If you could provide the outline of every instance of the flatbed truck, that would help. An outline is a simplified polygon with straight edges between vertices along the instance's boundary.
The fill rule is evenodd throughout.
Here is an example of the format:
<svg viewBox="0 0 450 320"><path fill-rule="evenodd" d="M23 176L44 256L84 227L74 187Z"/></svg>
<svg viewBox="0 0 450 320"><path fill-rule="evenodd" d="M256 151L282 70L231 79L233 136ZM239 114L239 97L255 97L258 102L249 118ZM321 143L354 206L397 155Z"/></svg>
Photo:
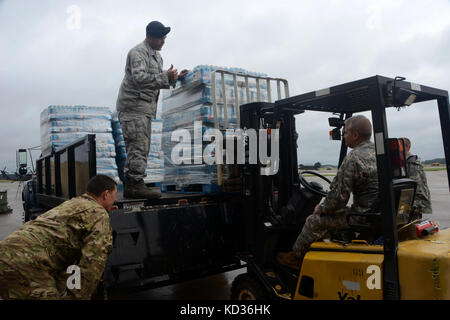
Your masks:
<svg viewBox="0 0 450 320"><path fill-rule="evenodd" d="M114 288L131 289L153 288L205 276L246 267L248 272L237 277L233 283L231 295L232 299L337 299L348 296L364 299L450 299L450 260L448 253L450 246L450 230L442 230L432 235L415 236L403 231L416 227L417 222L411 213L417 183L406 177L404 146L400 139L389 138L386 117L386 108L395 107L400 109L416 102L437 100L448 179L450 186L450 105L447 91L408 82L403 78L387 78L379 75L272 102L249 103L240 106L240 128L271 131L279 137L280 153L277 173L270 175L265 174L268 164L250 163L247 154L245 163L239 166L243 184L241 192L214 195L196 194L166 194L158 200L117 200L117 209L110 212L114 241L113 250L108 259L103 279L103 286L105 293ZM327 192L321 184L307 181L298 168L295 116L307 111L327 112L334 115L329 120L333 138L340 139L345 120L357 113L370 111L372 118L381 204L377 211L366 214L368 224L350 225L348 229L337 233L331 243L319 241L311 245L311 250L306 254L300 271L288 268L277 263L275 256L278 251L289 251L308 217ZM38 160L36 178L26 183L23 192L25 220L30 219L70 198L81 194L89 178L96 174L95 157L95 135L88 136ZM374 288L365 287L370 280L369 267L379 271L379 284ZM347 152L347 147L342 140L339 162L341 164ZM408 214L410 220L399 228L398 217ZM439 270L438 278L429 270ZM316 173L324 181L330 181Z"/></svg>

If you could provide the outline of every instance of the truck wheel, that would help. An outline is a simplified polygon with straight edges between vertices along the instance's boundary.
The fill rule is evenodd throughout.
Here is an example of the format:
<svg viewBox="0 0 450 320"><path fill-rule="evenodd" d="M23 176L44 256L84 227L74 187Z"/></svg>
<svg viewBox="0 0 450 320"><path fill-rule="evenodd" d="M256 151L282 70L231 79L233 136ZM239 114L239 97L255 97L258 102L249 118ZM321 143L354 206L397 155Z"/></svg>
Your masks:
<svg viewBox="0 0 450 320"><path fill-rule="evenodd" d="M32 209L26 208L25 210L24 208L23 219L23 223L33 220L40 216L41 214L45 212L44 210L36 209ZM25 209L25 204L24 207Z"/></svg>
<svg viewBox="0 0 450 320"><path fill-rule="evenodd" d="M23 218L23 223L25 223L31 220L31 214L30 210L26 204L25 202L23 205L24 209Z"/></svg>
<svg viewBox="0 0 450 320"><path fill-rule="evenodd" d="M232 284L231 291L231 300L267 300L267 294L263 286L253 277L250 274L246 273L240 275L235 278Z"/></svg>

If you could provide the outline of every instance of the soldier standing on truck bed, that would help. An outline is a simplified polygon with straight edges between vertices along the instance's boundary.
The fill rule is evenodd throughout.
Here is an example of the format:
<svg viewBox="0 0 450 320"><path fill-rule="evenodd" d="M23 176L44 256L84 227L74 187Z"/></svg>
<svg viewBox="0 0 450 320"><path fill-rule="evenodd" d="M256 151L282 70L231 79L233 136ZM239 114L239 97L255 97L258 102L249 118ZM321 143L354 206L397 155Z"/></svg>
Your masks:
<svg viewBox="0 0 450 320"><path fill-rule="evenodd" d="M170 32L170 28L157 21L151 21L146 28L146 39L129 51L126 62L125 75L120 88L117 101L118 116L122 130L126 149L127 157L124 170L124 198L144 198L151 199L160 197L160 193L153 191L145 186L144 180L150 146L151 126L151 119L156 117L157 105L160 89L166 89L175 84L178 79L183 79L188 71L183 69L180 74L171 66L167 71L163 71L163 61L159 52L165 43L166 35Z"/></svg>
<svg viewBox="0 0 450 320"><path fill-rule="evenodd" d="M108 212L116 200L117 187L115 181L105 175L99 175L92 178L87 185L87 192L81 196L68 200L36 218L26 223L19 229L0 242L0 299L90 299L97 286L104 271L107 258L112 249L112 232Z"/></svg>

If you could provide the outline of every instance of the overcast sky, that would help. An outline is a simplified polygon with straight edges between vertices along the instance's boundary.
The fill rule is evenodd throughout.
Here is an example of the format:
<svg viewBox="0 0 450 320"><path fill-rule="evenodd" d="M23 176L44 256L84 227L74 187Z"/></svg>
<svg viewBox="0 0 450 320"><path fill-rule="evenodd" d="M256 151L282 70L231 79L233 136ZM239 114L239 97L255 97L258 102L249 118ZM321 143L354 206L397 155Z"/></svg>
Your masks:
<svg viewBox="0 0 450 320"><path fill-rule="evenodd" d="M289 83L291 96L379 74L387 77L404 76L409 81L446 90L450 90L450 2L446 0L384 0L250 1L194 1L167 0L161 1L46 1L0 0L0 111L0 166L15 172L15 149L40 146L39 113L49 105L86 105L115 107L118 90L123 77L127 51L145 38L145 27L151 20L159 20L172 29L161 52L167 69L171 64L180 69L191 69L197 65L204 64L241 68L287 79ZM390 110L388 114L389 136L409 136L412 140L412 151L424 160L444 156L437 109L434 103L424 103L403 111ZM300 134L299 147L299 163L337 163L340 143L328 140L327 116L307 113L297 118L297 128ZM80 11L79 26L74 18L73 5Z"/></svg>

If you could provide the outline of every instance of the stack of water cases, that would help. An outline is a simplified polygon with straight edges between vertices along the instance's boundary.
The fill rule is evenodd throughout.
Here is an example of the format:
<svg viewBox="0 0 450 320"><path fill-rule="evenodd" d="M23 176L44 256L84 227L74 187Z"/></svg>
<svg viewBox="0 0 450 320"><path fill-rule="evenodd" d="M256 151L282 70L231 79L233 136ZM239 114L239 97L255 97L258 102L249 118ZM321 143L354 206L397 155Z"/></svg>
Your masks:
<svg viewBox="0 0 450 320"><path fill-rule="evenodd" d="M152 134L151 133L150 150L147 163L146 176L144 179L144 183L157 185L163 180L164 174L164 160L161 145L162 123L162 119L152 120L151 128ZM116 151L116 161L120 179L124 182L124 169L126 161L126 149L122 131L117 112L112 113L112 131L115 143Z"/></svg>
<svg viewBox="0 0 450 320"><path fill-rule="evenodd" d="M112 129L112 133L115 144L116 156L116 162L118 169L120 181L124 181L123 172L126 160L126 151L125 144L123 136L122 131L118 117L117 111L112 112L112 119L111 123Z"/></svg>
<svg viewBox="0 0 450 320"><path fill-rule="evenodd" d="M147 163L146 176L144 179L145 184L152 183L158 185L163 181L164 177L164 157L162 149L162 119L156 119L152 121L151 128L151 132L150 150Z"/></svg>
<svg viewBox="0 0 450 320"><path fill-rule="evenodd" d="M97 174L103 174L112 177L115 181L119 183L118 170L117 171L115 145L112 133L111 118L111 110L107 107L96 107L75 105L77 106L50 106L40 113L41 150L43 155L50 154L52 151L71 143L78 139L90 134L96 134L96 152Z"/></svg>
<svg viewBox="0 0 450 320"><path fill-rule="evenodd" d="M195 134L202 136L209 129L215 127L215 122L211 92L211 72L217 69L225 70L243 75L266 76L265 74L250 72L240 68L229 68L201 65L191 70L183 81L178 81L176 87L165 91L162 107L163 126L162 131L162 149L164 153L164 163L165 175L161 188L163 192L176 191L214 193L229 191L236 191L239 186L240 179L236 183L236 172L232 173L230 167L225 164L222 168L226 180L222 187L218 185L216 163L212 164L209 160L215 158L215 150L210 148L212 142L200 140L200 144L194 142L194 128L199 131ZM227 105L228 128L237 128L235 101L235 93L239 97L239 104L257 101L257 88L255 79L249 79L249 89L250 99L247 99L245 80L241 77L237 77L237 94L235 92L234 76L225 74L225 90ZM191 140L186 142L190 145L190 154L179 153L184 161L179 165L171 153L182 140L172 141L172 133L179 129L184 129L189 132ZM221 74L216 74L216 96L219 127L225 137L225 118ZM267 101L268 96L266 83L261 80L259 101ZM193 126L196 121L200 121L201 125ZM208 148L206 155L204 155L205 148Z"/></svg>

